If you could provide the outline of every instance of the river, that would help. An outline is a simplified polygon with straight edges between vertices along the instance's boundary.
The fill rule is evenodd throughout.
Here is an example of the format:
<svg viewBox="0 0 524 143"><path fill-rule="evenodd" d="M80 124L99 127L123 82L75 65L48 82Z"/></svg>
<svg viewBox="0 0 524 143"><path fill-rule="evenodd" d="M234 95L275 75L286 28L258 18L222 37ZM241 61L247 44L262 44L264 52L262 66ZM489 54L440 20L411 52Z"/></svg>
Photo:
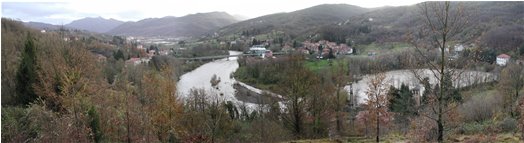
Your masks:
<svg viewBox="0 0 524 143"><path fill-rule="evenodd" d="M187 98L192 88L193 89L201 89L205 90L207 94L213 98L217 97L223 101L231 101L237 105L246 105L250 109L254 109L258 105L251 103L243 102L235 98L235 90L232 85L237 82L231 74L238 69L239 65L237 61L237 57L230 57L229 59L225 58L225 59L216 60L205 64L197 68L196 69L181 76L177 84L178 95L183 98ZM216 88L212 87L210 80L215 74L220 80ZM242 54L242 52L234 51L229 51L229 55L235 55Z"/></svg>
<svg viewBox="0 0 524 143"><path fill-rule="evenodd" d="M424 92L424 88L420 81L417 77L422 77L420 78L428 77L430 85L434 85L437 83L437 79L432 71L428 69L417 69L415 70L397 70L385 72L385 78L382 83L385 85L383 90L389 90L390 85L400 89L402 82L411 89L417 89L420 96ZM490 82L496 80L497 77L491 73L485 72L466 70L462 70L452 69L453 73L454 73L452 78L454 87L458 87L460 88L481 83ZM366 94L369 88L369 83L371 79L374 75L365 75L362 79L352 84L353 89L349 85L344 88L349 92L352 91L358 98L357 102L362 103L368 98Z"/></svg>
<svg viewBox="0 0 524 143"><path fill-rule="evenodd" d="M177 82L178 94L183 98L187 98L191 89L204 89L209 96L213 97L217 97L221 100L226 101L231 101L237 105L245 105L250 109L258 108L258 104L251 102L245 102L240 100L235 97L235 88L232 87L237 82L246 89L259 94L263 91L250 86L235 80L231 74L237 70L239 66L237 61L237 57L231 57L228 59L222 59L213 61L205 64L188 73L182 75L178 83ZM431 84L437 83L436 78L431 74L431 70L425 69L421 69L419 70L398 70L385 72L385 80L383 81L387 89L391 85L399 88L401 83L408 85L410 89L417 88L419 93L423 93L423 87L415 76L414 73L422 77L428 77ZM463 87L478 83L489 82L497 79L492 73L473 71L461 71L457 70L461 76L453 77L456 79L454 83L456 87ZM370 79L372 75L366 75L360 80L352 84L352 89L349 85L344 88L349 91L351 90L357 96L358 100L357 102L362 103L367 99L366 93L368 89ZM220 80L216 88L212 87L210 80L215 74ZM236 55L241 54L241 52L235 51L229 51L229 55Z"/></svg>

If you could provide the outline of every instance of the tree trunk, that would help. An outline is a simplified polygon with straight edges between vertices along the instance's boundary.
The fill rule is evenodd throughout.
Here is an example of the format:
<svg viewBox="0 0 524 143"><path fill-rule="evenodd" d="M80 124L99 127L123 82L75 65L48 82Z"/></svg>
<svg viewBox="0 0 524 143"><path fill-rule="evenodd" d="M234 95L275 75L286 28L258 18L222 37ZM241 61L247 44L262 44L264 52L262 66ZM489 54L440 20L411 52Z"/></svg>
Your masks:
<svg viewBox="0 0 524 143"><path fill-rule="evenodd" d="M442 34L442 44L440 49L441 51L441 63L440 84L440 95L438 98L438 117L437 121L438 131L438 142L443 142L443 135L444 130L442 118L443 110L442 108L443 104L448 104L446 103L442 103L446 101L443 100L445 94L444 91L447 91L447 85L445 85L446 67L445 50L446 46L447 34L448 33L444 32ZM447 30L448 28L447 23L448 25L448 22L449 2L445 2L446 6L445 13L446 14L444 22L444 29Z"/></svg>
<svg viewBox="0 0 524 143"><path fill-rule="evenodd" d="M515 103L516 105L517 104L518 107L518 102L517 103L514 102L517 101L518 101L518 96L519 98L519 92L518 85L516 85L515 90L515 95L514 97L515 99L512 98L512 100L513 104L512 102L510 108L511 117L516 117L517 115L516 111L514 110L513 109Z"/></svg>
<svg viewBox="0 0 524 143"><path fill-rule="evenodd" d="M337 89L336 98L336 126L337 134L340 134L341 130L341 126L340 113L339 114L340 110L340 105L339 101L340 97L339 98L340 94L340 84Z"/></svg>
<svg viewBox="0 0 524 143"><path fill-rule="evenodd" d="M439 120L437 120L438 130L438 142L443 142L443 125L442 120L440 114L439 116Z"/></svg>
<svg viewBox="0 0 524 143"><path fill-rule="evenodd" d="M300 130L300 121L298 113L295 113L295 127L294 125L296 136L297 134L297 138L299 136L301 131Z"/></svg>
<svg viewBox="0 0 524 143"><path fill-rule="evenodd" d="M131 137L130 126L129 111L129 106L127 100L128 97L126 95L126 105L127 105L126 109L126 113L127 127L127 142L130 143L131 143ZM126 93L127 95L127 90Z"/></svg>
<svg viewBox="0 0 524 143"><path fill-rule="evenodd" d="M364 123L365 127L365 135L367 139L369 136L368 122L369 121L365 120L365 125ZM369 122L371 125L372 120L371 122Z"/></svg>
<svg viewBox="0 0 524 143"><path fill-rule="evenodd" d="M380 127L380 122L378 121L380 121L379 117L379 113L377 110L376 125L376 142L378 143L379 141L380 129L379 131Z"/></svg>
<svg viewBox="0 0 524 143"><path fill-rule="evenodd" d="M295 133L297 137L299 136L301 131L300 129L301 125L300 126L301 122L300 115L300 110L298 106L298 97L295 97L295 102L293 103L294 105L294 121L295 119L294 123L294 127Z"/></svg>

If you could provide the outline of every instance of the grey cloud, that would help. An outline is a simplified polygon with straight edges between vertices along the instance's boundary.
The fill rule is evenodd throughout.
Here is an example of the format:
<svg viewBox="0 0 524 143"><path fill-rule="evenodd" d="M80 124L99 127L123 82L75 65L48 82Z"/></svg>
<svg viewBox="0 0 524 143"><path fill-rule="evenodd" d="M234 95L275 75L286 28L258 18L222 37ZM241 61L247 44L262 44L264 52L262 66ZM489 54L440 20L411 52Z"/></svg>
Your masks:
<svg viewBox="0 0 524 143"><path fill-rule="evenodd" d="M25 21L35 21L51 23L57 24L59 22L63 22L68 19L59 18L57 19L47 18L54 15L66 15L75 12L66 8L66 3L39 2L2 2L2 17L5 17L19 19Z"/></svg>
<svg viewBox="0 0 524 143"><path fill-rule="evenodd" d="M144 16L141 12L136 10L132 10L122 11L114 13L87 13L79 12L73 9L69 8L68 3L44 2L2 2L2 17L12 18L17 19L24 21L28 21L43 22L53 24L66 24L74 20L79 19L86 17L97 17L101 16L105 18L115 18L115 19L128 21L129 20L135 20L139 19ZM105 17L110 16L112 17Z"/></svg>
<svg viewBox="0 0 524 143"><path fill-rule="evenodd" d="M2 3L2 13L6 16L30 16L39 17L51 15L56 14L58 14L69 13L73 11L63 8L65 7L65 3L39 3L19 2L6 2Z"/></svg>

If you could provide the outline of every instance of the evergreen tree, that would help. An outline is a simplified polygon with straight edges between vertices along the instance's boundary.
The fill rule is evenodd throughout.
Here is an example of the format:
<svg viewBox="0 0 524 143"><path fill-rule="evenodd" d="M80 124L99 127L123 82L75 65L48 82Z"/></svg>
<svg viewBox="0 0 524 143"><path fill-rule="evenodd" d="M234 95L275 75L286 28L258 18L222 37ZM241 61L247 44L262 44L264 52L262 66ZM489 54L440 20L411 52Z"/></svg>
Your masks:
<svg viewBox="0 0 524 143"><path fill-rule="evenodd" d="M326 58L330 59L334 59L335 57L334 52L333 54L333 50L334 49L330 48L329 49L328 57Z"/></svg>
<svg viewBox="0 0 524 143"><path fill-rule="evenodd" d="M388 93L389 99L389 110L396 113L394 118L397 125L398 124L399 125L399 129L405 133L408 129L409 131L410 117L412 117L418 115L416 108L416 103L413 97L413 93L409 90L409 87L403 84L402 84L399 90L392 86L391 86Z"/></svg>
<svg viewBox="0 0 524 143"><path fill-rule="evenodd" d="M21 55L21 62L16 77L17 81L16 88L18 98L16 99L18 100L17 104L21 104L26 105L38 98L34 90L33 85L36 81L37 74L36 71L37 66L36 57L36 49L33 38L30 34L28 34L24 49Z"/></svg>
<svg viewBox="0 0 524 143"><path fill-rule="evenodd" d="M524 55L524 44L520 46L522 47L519 48L519 55Z"/></svg>
<svg viewBox="0 0 524 143"><path fill-rule="evenodd" d="M118 60L120 59L125 60L125 58L124 54L120 48L114 55L114 57L117 61Z"/></svg>
<svg viewBox="0 0 524 143"><path fill-rule="evenodd" d="M414 115L416 114L415 105L416 104L414 99L413 98L413 94L409 89L409 87L404 84L402 84L399 90L392 86L391 85L389 93L388 94L390 97L389 101L390 103L390 111L399 113L403 116L409 116Z"/></svg>
<svg viewBox="0 0 524 143"><path fill-rule="evenodd" d="M421 81L421 82L424 88L424 92L422 93L422 97L421 97L422 99L421 104L424 105L428 104L429 100L429 97L432 91L433 90L429 81L429 78L427 77L425 78Z"/></svg>
<svg viewBox="0 0 524 143"><path fill-rule="evenodd" d="M451 73L448 73L444 75L444 84L441 85L445 85L443 91L444 89L445 95L444 93L443 99L447 102L462 102L462 97L460 94L458 89L453 86L452 82L452 78L450 74Z"/></svg>
<svg viewBox="0 0 524 143"><path fill-rule="evenodd" d="M488 49L483 50L480 52L479 59L480 61L487 62L491 64L496 61L496 55L497 57L496 50L492 48L488 48Z"/></svg>
<svg viewBox="0 0 524 143"><path fill-rule="evenodd" d="M94 137L94 141L97 143L102 141L102 135L103 137L100 127L100 121L98 113L94 107L95 106L91 106L87 112L89 119L89 123L91 130L92 133Z"/></svg>

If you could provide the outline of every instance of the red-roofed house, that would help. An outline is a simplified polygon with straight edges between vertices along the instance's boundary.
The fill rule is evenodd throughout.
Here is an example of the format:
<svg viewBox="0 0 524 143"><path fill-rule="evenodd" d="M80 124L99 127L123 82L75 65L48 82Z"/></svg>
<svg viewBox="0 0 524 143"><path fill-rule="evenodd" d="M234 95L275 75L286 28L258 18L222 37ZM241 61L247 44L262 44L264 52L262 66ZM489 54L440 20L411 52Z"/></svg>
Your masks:
<svg viewBox="0 0 524 143"><path fill-rule="evenodd" d="M501 54L497 56L496 60L496 64L502 66L506 65L509 60L511 57L509 55L505 54Z"/></svg>
<svg viewBox="0 0 524 143"><path fill-rule="evenodd" d="M135 65L135 66L141 63L141 62L140 58L130 58L129 60L125 61L126 65L131 64Z"/></svg>

